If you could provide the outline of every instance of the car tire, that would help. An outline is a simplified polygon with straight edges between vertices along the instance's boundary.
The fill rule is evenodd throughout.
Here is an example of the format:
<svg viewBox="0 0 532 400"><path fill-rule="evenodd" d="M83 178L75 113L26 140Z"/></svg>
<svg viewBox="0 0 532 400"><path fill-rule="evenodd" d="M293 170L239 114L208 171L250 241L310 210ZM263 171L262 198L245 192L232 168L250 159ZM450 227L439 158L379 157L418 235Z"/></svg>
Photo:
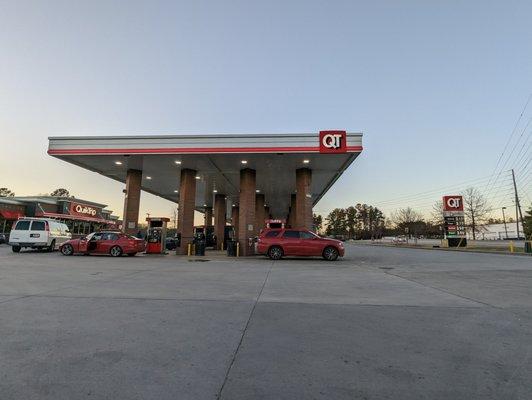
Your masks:
<svg viewBox="0 0 532 400"><path fill-rule="evenodd" d="M131 257L137 256L135 255L138 253L128 253L127 255Z"/></svg>
<svg viewBox="0 0 532 400"><path fill-rule="evenodd" d="M123 252L121 247L119 246L112 246L109 252L111 256L115 257L119 257L121 256Z"/></svg>
<svg viewBox="0 0 532 400"><path fill-rule="evenodd" d="M74 251L72 250L74 250L72 246L73 245L68 244L64 244L66 245L61 246L60 251L62 255L69 256L73 255Z"/></svg>
<svg viewBox="0 0 532 400"><path fill-rule="evenodd" d="M283 251L281 247L279 246L273 246L269 248L268 253L268 257L273 260L277 260L281 259L283 255Z"/></svg>
<svg viewBox="0 0 532 400"><path fill-rule="evenodd" d="M55 249L55 242L56 244L55 240L52 240L51 244L45 249L49 252L53 252Z"/></svg>
<svg viewBox="0 0 532 400"><path fill-rule="evenodd" d="M338 259L339 254L338 250L335 247L329 246L325 248L322 255L325 260L330 261L334 261Z"/></svg>
<svg viewBox="0 0 532 400"><path fill-rule="evenodd" d="M12 251L16 253L19 253L21 249L21 247L19 246L12 246Z"/></svg>

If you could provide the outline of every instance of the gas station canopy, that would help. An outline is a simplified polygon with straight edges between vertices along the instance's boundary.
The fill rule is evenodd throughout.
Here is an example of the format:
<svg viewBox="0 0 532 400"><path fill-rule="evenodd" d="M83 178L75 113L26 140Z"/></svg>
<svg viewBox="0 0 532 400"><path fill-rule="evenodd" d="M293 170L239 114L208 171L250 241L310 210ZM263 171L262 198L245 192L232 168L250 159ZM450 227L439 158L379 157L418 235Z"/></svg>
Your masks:
<svg viewBox="0 0 532 400"><path fill-rule="evenodd" d="M274 217L283 217L287 214L291 196L296 190L296 170L300 168L312 169L311 195L314 206L362 151L362 133L344 133L342 147L325 149L321 143L322 139L318 133L281 134L235 134L144 136L96 136L50 137L48 153L52 156L124 183L128 169L142 170L142 189L148 192L177 203L179 199L180 170L184 168L197 171L196 209L201 211L206 207L212 207L215 193L226 195L228 208L232 205L238 205L239 195L240 169L249 168L256 171L256 191L265 195L266 203Z"/></svg>

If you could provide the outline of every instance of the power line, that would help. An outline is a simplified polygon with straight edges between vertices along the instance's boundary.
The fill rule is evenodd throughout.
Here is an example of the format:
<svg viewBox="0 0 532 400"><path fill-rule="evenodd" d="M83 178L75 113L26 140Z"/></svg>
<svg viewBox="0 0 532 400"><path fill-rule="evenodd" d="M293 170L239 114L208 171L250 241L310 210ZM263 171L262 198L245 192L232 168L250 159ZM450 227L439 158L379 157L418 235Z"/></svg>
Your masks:
<svg viewBox="0 0 532 400"><path fill-rule="evenodd" d="M502 153L501 154L498 159L495 167L489 181L488 182L488 186L490 182L491 184L491 179L495 174L501 161L504 154L515 133L520 122L527 108L529 103L532 98L532 93L531 93L528 98L517 120L509 138L506 143Z"/></svg>

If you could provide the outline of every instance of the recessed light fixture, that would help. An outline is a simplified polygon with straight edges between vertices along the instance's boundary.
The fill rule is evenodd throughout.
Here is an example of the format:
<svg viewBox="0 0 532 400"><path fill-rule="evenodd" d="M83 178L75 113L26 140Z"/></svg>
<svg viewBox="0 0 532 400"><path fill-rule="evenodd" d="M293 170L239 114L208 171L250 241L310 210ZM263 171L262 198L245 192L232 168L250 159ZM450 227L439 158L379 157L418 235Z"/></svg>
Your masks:
<svg viewBox="0 0 532 400"><path fill-rule="evenodd" d="M148 180L151 180L153 178L150 176L146 176L147 181Z"/></svg>
<svg viewBox="0 0 532 400"><path fill-rule="evenodd" d="M232 207L235 207L235 204L232 204Z"/></svg>
<svg viewBox="0 0 532 400"><path fill-rule="evenodd" d="M204 204L203 207L207 207L207 204Z"/></svg>
<svg viewBox="0 0 532 400"><path fill-rule="evenodd" d="M305 159L304 158L303 163L306 164L310 163L310 160L309 159Z"/></svg>
<svg viewBox="0 0 532 400"><path fill-rule="evenodd" d="M243 164L247 164L249 162L246 160L241 160L242 165Z"/></svg>
<svg viewBox="0 0 532 400"><path fill-rule="evenodd" d="M178 193L178 190L174 190L174 193Z"/></svg>
<svg viewBox="0 0 532 400"><path fill-rule="evenodd" d="M259 193L261 191L258 189L256 189L256 193Z"/></svg>
<svg viewBox="0 0 532 400"><path fill-rule="evenodd" d="M121 165L124 164L120 161L115 161L114 163L117 165Z"/></svg>
<svg viewBox="0 0 532 400"><path fill-rule="evenodd" d="M218 192L215 188L213 191L213 193L217 193Z"/></svg>
<svg viewBox="0 0 532 400"><path fill-rule="evenodd" d="M182 162L179 160L175 160L175 164L180 165L181 165Z"/></svg>
<svg viewBox="0 0 532 400"><path fill-rule="evenodd" d="M202 178L200 176L196 176L195 179L198 180Z"/></svg>
<svg viewBox="0 0 532 400"><path fill-rule="evenodd" d="M264 207L267 207L267 204L264 204Z"/></svg>

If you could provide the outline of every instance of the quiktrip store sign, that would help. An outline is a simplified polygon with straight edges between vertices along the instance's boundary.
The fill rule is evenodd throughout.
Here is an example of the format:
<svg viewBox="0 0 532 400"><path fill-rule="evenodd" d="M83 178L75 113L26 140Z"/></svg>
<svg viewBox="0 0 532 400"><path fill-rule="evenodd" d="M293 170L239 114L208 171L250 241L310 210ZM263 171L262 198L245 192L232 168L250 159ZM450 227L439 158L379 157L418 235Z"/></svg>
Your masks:
<svg viewBox="0 0 532 400"><path fill-rule="evenodd" d="M71 215L83 216L92 217L96 217L100 214L99 213L100 210L94 207L84 204L71 202L69 211Z"/></svg>

